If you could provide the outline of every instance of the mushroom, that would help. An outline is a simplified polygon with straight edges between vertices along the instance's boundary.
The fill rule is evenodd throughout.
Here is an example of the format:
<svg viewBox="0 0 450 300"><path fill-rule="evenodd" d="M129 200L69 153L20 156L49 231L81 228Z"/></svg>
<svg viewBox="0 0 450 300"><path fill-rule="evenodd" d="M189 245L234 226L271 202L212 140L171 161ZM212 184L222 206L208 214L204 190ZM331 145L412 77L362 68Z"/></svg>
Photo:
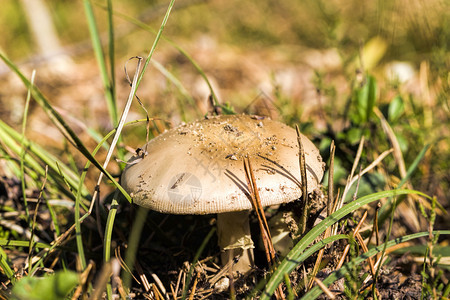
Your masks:
<svg viewBox="0 0 450 300"><path fill-rule="evenodd" d="M299 154L296 131L287 125L263 117L243 115L223 115L181 125L165 132L148 142L140 153L131 158L121 177L121 183L136 204L159 212L173 214L217 214L217 226L219 245L222 251L222 264L225 265L233 259L233 272L247 273L253 265L253 243L251 237L249 223L249 213L252 208L243 166L244 156L251 159L262 207L295 201L301 197L301 183L298 159ZM322 178L324 165L318 150L310 140L301 136L306 158L308 193L317 188Z"/></svg>

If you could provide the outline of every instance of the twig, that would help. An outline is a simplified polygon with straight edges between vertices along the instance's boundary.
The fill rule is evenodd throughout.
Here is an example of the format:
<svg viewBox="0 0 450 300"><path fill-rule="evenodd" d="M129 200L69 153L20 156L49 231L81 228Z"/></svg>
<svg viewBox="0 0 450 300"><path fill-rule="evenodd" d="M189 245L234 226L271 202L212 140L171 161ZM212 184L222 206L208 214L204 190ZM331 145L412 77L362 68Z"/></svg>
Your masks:
<svg viewBox="0 0 450 300"><path fill-rule="evenodd" d="M178 294L179 289L182 276L184 273L185 272L181 269L179 273L176 285L175 290L173 294L174 294L174 300L176 300L176 298Z"/></svg>
<svg viewBox="0 0 450 300"><path fill-rule="evenodd" d="M305 154L303 146L301 139L301 134L298 125L296 125L297 141L298 141L299 151L299 160L301 180L302 184L301 185L303 202L302 213L300 223L301 228L301 232L302 236L306 231L306 227L308 210L308 203L307 182L306 167Z"/></svg>
<svg viewBox="0 0 450 300"><path fill-rule="evenodd" d="M30 274L32 270L32 261L30 261L30 260L34 246L33 247L33 242L35 231L36 221L38 213L39 206L41 201L42 201L43 194L47 179L48 171L48 165L46 165L45 168L45 174L42 185L41 186L38 197L33 218L33 221L31 229L31 234L29 247L28 260L30 262L28 266L28 273Z"/></svg>
<svg viewBox="0 0 450 300"><path fill-rule="evenodd" d="M341 268L344 262L345 258L348 253L348 252L350 249L350 244L347 244L345 248L344 249L342 256L338 264L335 269L337 270ZM359 231L361 227L367 216L367 212L366 210L361 219L355 228L352 235L354 238Z"/></svg>
<svg viewBox="0 0 450 300"><path fill-rule="evenodd" d="M198 281L198 280L200 277L200 273L197 273L197 274L194 281L192 288L192 290L190 295L189 300L193 300L195 295L196 288Z"/></svg>
<svg viewBox="0 0 450 300"><path fill-rule="evenodd" d="M270 267L273 265L275 258L275 252L272 241L270 231L268 225L261 202L255 179L249 157L244 158L244 168L248 185L248 187L251 197L252 205L258 217L258 221L263 239L264 246L266 251L266 257Z"/></svg>
<svg viewBox="0 0 450 300"><path fill-rule="evenodd" d="M334 182L334 164L335 148L334 139L331 143L330 150L330 164L329 168L328 187L328 193L327 212L327 216L329 216L333 213L332 209L334 205L333 206L334 198L333 184Z"/></svg>
<svg viewBox="0 0 450 300"><path fill-rule="evenodd" d="M314 280L317 284L327 296L329 300L330 299L335 299L335 295L323 284L323 282L316 278L314 278Z"/></svg>
<svg viewBox="0 0 450 300"><path fill-rule="evenodd" d="M248 185L248 187L251 197L253 207L257 214L258 221L263 239L266 255L267 260L270 268L272 268L275 264L276 257L270 232L261 202L256 182L251 165L249 157L245 157L244 160L244 168ZM281 287L281 285L279 285L276 290L276 299L285 299L285 297Z"/></svg>

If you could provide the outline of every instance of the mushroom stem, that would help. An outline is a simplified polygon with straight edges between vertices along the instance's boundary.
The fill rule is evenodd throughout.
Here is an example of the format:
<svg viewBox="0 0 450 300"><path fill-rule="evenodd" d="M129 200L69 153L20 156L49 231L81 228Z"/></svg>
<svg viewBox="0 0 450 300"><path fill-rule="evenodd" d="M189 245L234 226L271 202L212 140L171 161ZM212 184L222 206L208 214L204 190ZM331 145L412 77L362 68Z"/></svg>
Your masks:
<svg viewBox="0 0 450 300"><path fill-rule="evenodd" d="M238 272L244 274L250 271L254 265L254 260L253 251L254 245L251 236L249 222L249 211L240 211L236 212L219 213L217 217L217 221L218 243L221 249L222 266L228 265L231 261L232 267L232 273L235 274ZM235 258L239 258L236 263Z"/></svg>

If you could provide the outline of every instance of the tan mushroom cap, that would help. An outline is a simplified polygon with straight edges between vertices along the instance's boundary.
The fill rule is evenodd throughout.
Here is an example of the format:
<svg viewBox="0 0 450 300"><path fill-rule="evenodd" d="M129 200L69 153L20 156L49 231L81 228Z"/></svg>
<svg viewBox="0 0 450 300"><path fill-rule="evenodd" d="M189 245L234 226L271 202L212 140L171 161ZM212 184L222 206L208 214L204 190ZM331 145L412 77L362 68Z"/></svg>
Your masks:
<svg viewBox="0 0 450 300"><path fill-rule="evenodd" d="M287 125L263 117L243 115L210 117L203 120L181 125L158 136L144 146L145 155L132 157L121 178L121 184L132 197L136 204L160 212L176 214L209 214L253 209L248 194L247 185L242 159L247 156L250 158L263 207L290 202L301 197L298 145L296 131ZM310 140L302 135L302 140L306 157L308 192L312 192L318 185L323 177L324 165L318 150Z"/></svg>

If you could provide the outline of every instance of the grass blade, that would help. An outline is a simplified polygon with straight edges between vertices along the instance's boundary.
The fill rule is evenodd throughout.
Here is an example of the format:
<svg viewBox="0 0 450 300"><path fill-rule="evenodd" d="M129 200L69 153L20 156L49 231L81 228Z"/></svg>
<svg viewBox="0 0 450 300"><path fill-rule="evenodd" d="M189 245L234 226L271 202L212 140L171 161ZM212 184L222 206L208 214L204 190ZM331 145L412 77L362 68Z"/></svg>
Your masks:
<svg viewBox="0 0 450 300"><path fill-rule="evenodd" d="M361 263L371 257L382 251L385 247L389 248L399 244L410 240L415 239L429 235L429 232L421 232L397 238L386 243L371 249L367 252L355 258L345 265L340 269L328 276L322 283L328 286L337 280L343 277L355 266ZM323 291L317 286L316 286L300 299L309 299L307 300L316 299ZM433 233L437 234L446 235L450 235L450 230L444 230L442 231L434 231Z"/></svg>
<svg viewBox="0 0 450 300"><path fill-rule="evenodd" d="M111 241L114 222L117 211L118 205L119 205L117 200L119 195L117 189L116 192L115 192L111 203L111 207L108 214L107 221L105 228L104 241L104 262L106 263L110 261L111 255ZM112 299L112 289L111 284L112 283L108 282L107 287L107 297L108 299Z"/></svg>
<svg viewBox="0 0 450 300"><path fill-rule="evenodd" d="M296 261L299 264L306 260L308 258L317 251L328 244L336 241L342 239L348 239L349 235L339 234L324 239L311 246L311 247L307 249L300 255ZM253 293L246 298L249 299L254 299L251 297L255 297L257 291L262 289L267 283L264 279L258 283L258 284L256 288L251 292ZM285 273L281 276L283 276L288 275L288 273ZM269 297L270 299L270 295L268 295Z"/></svg>
<svg viewBox="0 0 450 300"><path fill-rule="evenodd" d="M29 245L29 241L25 241L9 240L0 239L0 246L13 247L28 247ZM34 242L33 245L36 248L49 248L50 246L49 244L38 242Z"/></svg>
<svg viewBox="0 0 450 300"><path fill-rule="evenodd" d="M129 267L130 272L124 272L122 278L123 286L127 288L131 288L131 277L136 259L136 254L139 247L138 245L141 235L142 229L145 223L146 218L149 210L143 207L138 207L137 212L135 216L129 239L127 250L125 258L125 264Z"/></svg>
<svg viewBox="0 0 450 300"><path fill-rule="evenodd" d="M9 280L14 283L15 281L14 273L12 269L10 267L8 262L9 260L7 255L4 251L2 247L0 247L0 267L3 271L3 273L7 276Z"/></svg>
<svg viewBox="0 0 450 300"><path fill-rule="evenodd" d="M422 149L414 160L413 162L408 169L406 173L406 176L402 178L397 187L397 188L401 188L409 179L415 171L417 168L420 162L421 161L432 144L426 144ZM392 199L389 199L387 203L380 208L379 214L378 225L381 226L389 216L391 209L392 203ZM401 203L402 199L401 198L397 200L397 205Z"/></svg>
<svg viewBox="0 0 450 300"><path fill-rule="evenodd" d="M159 30L158 31L153 44L146 59L142 72L139 77L137 81L136 88L138 87L142 79L148 65L150 61L158 43L162 35L162 33L168 20L170 14L172 9L175 2L175 0L171 0L168 7L165 15L162 22Z"/></svg>
<svg viewBox="0 0 450 300"><path fill-rule="evenodd" d="M36 144L32 142L0 120L0 139L8 148L19 156L20 156L24 148L28 150L28 153L34 155L24 155L23 157L24 165L42 177L45 173L44 169L42 165L48 165L52 173L59 173L64 172L65 178L71 189L76 190L78 183L78 176L57 158ZM52 176L55 183L59 185L61 191L65 190L64 186L65 184L60 176ZM89 193L84 185L82 189L83 196L87 197ZM28 175L32 175L29 169L28 171ZM38 162L34 157L35 157L42 162ZM57 180L61 178L61 182ZM61 167L61 170L57 167ZM38 179L37 177L33 179Z"/></svg>
<svg viewBox="0 0 450 300"><path fill-rule="evenodd" d="M326 230L326 228L337 222L344 217L357 209L374 201L387 197L391 197L408 194L415 194L427 197L428 196L418 191L410 190L389 190L368 195L355 200L346 205L326 218L316 226L311 229L294 247L288 254L284 260L283 260L269 280L260 299L268 300L275 290L278 285L282 282L285 273L289 274L299 263L299 258L305 250L314 240L317 237Z"/></svg>
<svg viewBox="0 0 450 300"><path fill-rule="evenodd" d="M103 84L105 88L105 91L108 109L110 116L112 124L114 127L117 125L118 119L117 107L115 97L115 88L112 80L109 79L109 77L103 52L100 37L97 26L92 6L89 0L84 0L83 2L88 24L92 44L96 58L100 71ZM110 36L112 33L112 23L109 26L109 30ZM108 2L108 10L112 9L111 8L109 1ZM110 52L112 47L110 43ZM114 66L112 64L111 68Z"/></svg>
<svg viewBox="0 0 450 300"><path fill-rule="evenodd" d="M26 194L26 186L25 175L24 160L26 153L26 152L23 141L25 137L25 135L28 113L29 105L31 97L31 92L28 88L27 95L24 110L23 116L22 127L22 137L21 146L22 150L20 154L20 175L22 192L25 209L25 211L28 224L30 220L30 218L28 206ZM34 83L35 74L35 70L34 69L31 76L31 81L30 81L33 86Z"/></svg>
<svg viewBox="0 0 450 300"><path fill-rule="evenodd" d="M27 88L30 88L33 96L36 101L44 110L63 135L65 136L67 140L73 144L86 158L106 176L125 197L131 204L132 200L128 194L112 176L102 166L91 154L84 145L78 136L64 120L60 114L55 110L53 108L48 101L39 90L29 82L29 81L11 61L7 57L0 53L0 57L11 70L18 75Z"/></svg>

